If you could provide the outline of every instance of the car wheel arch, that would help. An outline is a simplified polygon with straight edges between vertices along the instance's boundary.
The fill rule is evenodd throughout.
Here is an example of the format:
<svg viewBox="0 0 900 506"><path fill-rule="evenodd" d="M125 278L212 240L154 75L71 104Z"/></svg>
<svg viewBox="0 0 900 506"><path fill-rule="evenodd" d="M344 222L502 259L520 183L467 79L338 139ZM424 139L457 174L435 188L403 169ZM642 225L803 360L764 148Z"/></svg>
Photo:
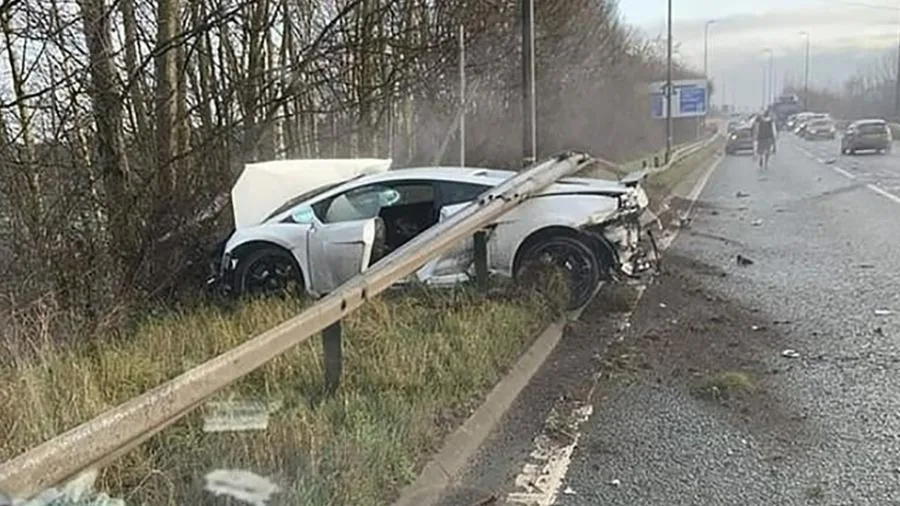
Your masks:
<svg viewBox="0 0 900 506"><path fill-rule="evenodd" d="M589 234L570 226L560 225L549 225L538 229L528 234L517 246L513 257L511 273L515 276L527 251L542 240L561 235L581 240L585 242L595 254L602 268L609 268L616 264L617 256L614 249L606 239L593 234Z"/></svg>
<svg viewBox="0 0 900 506"><path fill-rule="evenodd" d="M231 258L237 259L240 264L241 257L242 259L260 250L267 249L275 249L285 253L293 260L294 266L300 274L301 279L303 283L304 290L308 290L311 281L307 278L307 273L291 250L283 245L276 242L264 240L252 240L240 244L231 250Z"/></svg>

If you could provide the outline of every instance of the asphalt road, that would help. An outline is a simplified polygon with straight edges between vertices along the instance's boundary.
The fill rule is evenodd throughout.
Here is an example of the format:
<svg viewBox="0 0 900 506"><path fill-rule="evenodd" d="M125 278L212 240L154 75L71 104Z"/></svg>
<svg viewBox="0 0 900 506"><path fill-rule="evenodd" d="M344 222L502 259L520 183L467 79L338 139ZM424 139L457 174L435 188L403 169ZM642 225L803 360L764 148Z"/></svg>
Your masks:
<svg viewBox="0 0 900 506"><path fill-rule="evenodd" d="M840 154L840 140L827 141L805 141L785 136L801 148L802 153L820 163L827 162L838 170L843 170L852 175L859 181L874 184L885 190L900 195L900 148L900 143L895 143L895 147L890 154L880 154L869 152L862 152L855 155L846 155Z"/></svg>
<svg viewBox="0 0 900 506"><path fill-rule="evenodd" d="M900 505L900 255L899 198L883 193L900 187L900 167L895 156L842 157L825 143L810 143L785 137L766 177L760 179L750 158L728 157L709 181L688 232L680 235L669 252L720 274L692 276L709 299L723 300L736 325L731 332L755 328L733 344L738 348L757 340L749 350L756 356L728 367L749 370L768 400L747 399L740 415L690 394L698 382L640 375L631 381L600 390L593 398L594 413L584 427L556 505L802 504ZM682 307L667 323L681 330L681 341L690 343L696 330L683 319L696 314L697 307ZM654 292L680 297L664 279L659 290L651 286L641 305L665 304ZM637 325L657 330L667 322L660 313L641 316L638 308ZM731 336L720 334L708 338L708 348ZM755 262L741 267L735 260L739 253ZM782 356L788 348L797 351L796 359Z"/></svg>
<svg viewBox="0 0 900 506"><path fill-rule="evenodd" d="M900 229L896 217L900 211L900 166L895 155L846 157L828 143L809 143L785 135L765 177L759 175L751 157L728 157L723 161L700 196L691 221L667 251L667 272L644 290L632 313L619 306L615 318L608 317L610 297L588 309L573 335L565 337L556 355L527 389L483 449L458 490L466 493L449 495L444 505L471 505L493 494L500 504L561 505L900 505L900 255ZM753 260L749 266L736 261L737 255ZM723 377L738 378L733 388Z"/></svg>

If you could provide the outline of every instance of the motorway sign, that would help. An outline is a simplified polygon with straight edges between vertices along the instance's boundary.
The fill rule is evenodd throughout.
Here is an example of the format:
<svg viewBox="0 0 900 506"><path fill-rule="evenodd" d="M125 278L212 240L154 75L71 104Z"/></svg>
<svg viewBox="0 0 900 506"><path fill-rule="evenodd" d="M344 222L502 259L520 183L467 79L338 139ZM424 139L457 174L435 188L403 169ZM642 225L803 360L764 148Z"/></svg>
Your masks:
<svg viewBox="0 0 900 506"><path fill-rule="evenodd" d="M670 93L672 104L672 118L679 118L704 116L708 113L706 109L708 88L706 79L692 79L690 80L678 80L672 81L672 89ZM650 83L649 89L651 100L651 117L661 119L666 117L666 81Z"/></svg>

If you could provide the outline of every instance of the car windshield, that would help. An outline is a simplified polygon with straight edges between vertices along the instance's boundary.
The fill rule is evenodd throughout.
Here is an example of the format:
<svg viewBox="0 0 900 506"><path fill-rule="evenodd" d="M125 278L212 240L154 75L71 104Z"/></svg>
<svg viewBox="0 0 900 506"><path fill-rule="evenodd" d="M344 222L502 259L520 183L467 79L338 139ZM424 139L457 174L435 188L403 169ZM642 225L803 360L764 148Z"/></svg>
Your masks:
<svg viewBox="0 0 900 506"><path fill-rule="evenodd" d="M280 214L300 204L347 182L348 181L340 181L340 182L324 185L311 190L292 198L285 202L263 220L263 222L267 221Z"/></svg>
<svg viewBox="0 0 900 506"><path fill-rule="evenodd" d="M810 125L814 127L828 127L832 126L832 122L828 120L816 120L810 123Z"/></svg>

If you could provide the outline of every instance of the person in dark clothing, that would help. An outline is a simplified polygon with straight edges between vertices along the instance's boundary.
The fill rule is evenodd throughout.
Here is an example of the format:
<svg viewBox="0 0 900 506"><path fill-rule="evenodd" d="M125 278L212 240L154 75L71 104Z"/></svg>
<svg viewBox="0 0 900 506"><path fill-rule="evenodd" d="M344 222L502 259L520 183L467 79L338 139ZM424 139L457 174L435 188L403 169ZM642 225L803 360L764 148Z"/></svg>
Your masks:
<svg viewBox="0 0 900 506"><path fill-rule="evenodd" d="M759 157L761 167L767 164L769 154L775 152L775 147L776 129L774 120L768 110L767 110L754 119L753 130L754 139L757 148L756 153Z"/></svg>

